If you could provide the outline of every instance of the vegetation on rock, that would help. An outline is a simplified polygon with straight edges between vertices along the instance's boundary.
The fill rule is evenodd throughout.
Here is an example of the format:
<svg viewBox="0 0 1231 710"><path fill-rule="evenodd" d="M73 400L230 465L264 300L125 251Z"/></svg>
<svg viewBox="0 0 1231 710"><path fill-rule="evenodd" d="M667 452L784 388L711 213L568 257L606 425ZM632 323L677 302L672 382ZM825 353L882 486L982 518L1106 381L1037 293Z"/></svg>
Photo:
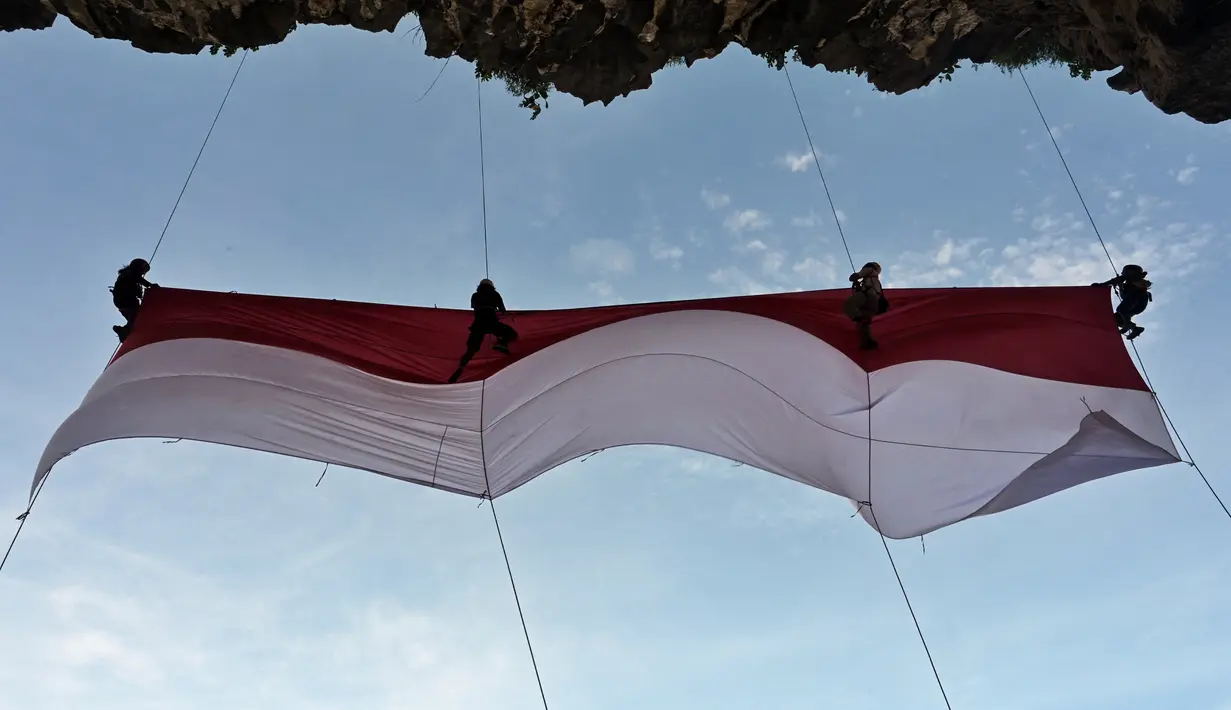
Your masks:
<svg viewBox="0 0 1231 710"><path fill-rule="evenodd" d="M1018 37L1016 41L991 58L989 63L1007 73L1034 66L1067 66L1072 77L1089 81L1095 69L1074 52L1062 44L1055 35L1039 29L1034 29ZM521 99L520 106L531 111L531 120L535 120L548 105L548 100L554 88L551 81L538 77L531 78L511 68L484 69L476 66L475 74L481 81L501 80L508 92ZM772 68L782 70L789 62L798 64L800 60L797 50L760 53ZM209 48L210 53L231 57L242 49L256 51L257 47L251 48L215 45ZM941 69L935 81L950 81L959 64L955 63ZM666 62L665 67L683 66L687 62L681 57L673 57ZM844 73L862 73L857 70L849 70Z"/></svg>
<svg viewBox="0 0 1231 710"><path fill-rule="evenodd" d="M1022 35L1013 43L991 59L990 63L1007 73L1034 66L1067 66L1072 77L1089 80L1096 69L1076 53L1063 45L1053 34L1036 29ZM531 119L537 118L545 107L553 88L551 82L543 79L529 79L513 70L501 69L486 72L476 69L476 75L483 80L502 79L508 91L522 99L521 106L532 111ZM798 64L800 60L796 49L774 53L760 54L772 68L782 70L789 61ZM959 64L955 63L942 69L936 81L950 81ZM684 58L677 57L667 61L665 67L684 66ZM846 73L858 73L856 69Z"/></svg>

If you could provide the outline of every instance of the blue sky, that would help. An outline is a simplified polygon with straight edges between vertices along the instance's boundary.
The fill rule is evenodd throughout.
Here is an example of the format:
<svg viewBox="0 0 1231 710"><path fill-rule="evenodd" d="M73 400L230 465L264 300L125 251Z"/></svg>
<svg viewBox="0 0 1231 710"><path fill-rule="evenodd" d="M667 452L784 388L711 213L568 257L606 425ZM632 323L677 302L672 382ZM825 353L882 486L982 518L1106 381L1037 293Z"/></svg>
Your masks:
<svg viewBox="0 0 1231 710"><path fill-rule="evenodd" d="M318 465L202 444L106 443L82 451L55 469L0 580L0 708L502 710L541 707L489 511L470 500L359 472L333 469L317 489ZM551 708L928 709L944 706L876 534L841 499L756 471L680 450L631 447L566 465L496 502ZM497 84L484 86L492 276L514 310L829 287L848 271L783 75L735 46L716 59L658 74L653 87L605 107L558 96L536 122ZM170 286L463 307L483 265L473 71L453 60L431 93L418 101L441 67L409 38L311 26L250 57L154 265L153 280ZM1115 476L991 518L964 522L919 540L890 543L955 710L1230 710L1231 524L1186 465ZM42 445L90 386L115 344L107 288L118 266L151 250L239 58L151 56L60 23L51 31L0 36L0 266L9 346L0 355L0 511L19 514ZM953 81L900 97L878 94L859 78L797 68L792 73L857 261L881 260L888 286L1091 283L1109 270L1020 80L991 69L961 69ZM1155 383L1190 449L1225 498L1231 497L1231 459L1221 447L1230 381L1220 360L1229 342L1219 318L1231 229L1225 209L1231 125L1206 126L1057 69L1029 72L1036 93L1112 248L1149 268L1157 294L1139 344Z"/></svg>

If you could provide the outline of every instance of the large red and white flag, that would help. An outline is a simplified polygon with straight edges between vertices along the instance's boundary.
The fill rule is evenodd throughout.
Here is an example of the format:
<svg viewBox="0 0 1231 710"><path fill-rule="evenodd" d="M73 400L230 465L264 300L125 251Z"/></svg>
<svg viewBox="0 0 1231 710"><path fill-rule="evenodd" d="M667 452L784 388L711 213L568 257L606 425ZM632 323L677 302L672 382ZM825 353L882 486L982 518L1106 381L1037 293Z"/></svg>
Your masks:
<svg viewBox="0 0 1231 710"><path fill-rule="evenodd" d="M516 313L511 322L521 335L508 356L485 349L471 361L458 384L446 384L464 350L471 314L466 311L160 288L150 291L133 332L82 402L54 434L37 467L35 487L57 461L85 445L120 438L169 437L244 447L370 471L462 494L499 496L564 462L597 450L632 444L670 445L718 455L874 506L875 523L890 538L914 537L969 517L1001 511L1097 478L1180 460L1158 408L1117 333L1105 287L901 289L889 293L894 307L874 323L880 349L862 352L852 323L842 313L843 290Z"/></svg>

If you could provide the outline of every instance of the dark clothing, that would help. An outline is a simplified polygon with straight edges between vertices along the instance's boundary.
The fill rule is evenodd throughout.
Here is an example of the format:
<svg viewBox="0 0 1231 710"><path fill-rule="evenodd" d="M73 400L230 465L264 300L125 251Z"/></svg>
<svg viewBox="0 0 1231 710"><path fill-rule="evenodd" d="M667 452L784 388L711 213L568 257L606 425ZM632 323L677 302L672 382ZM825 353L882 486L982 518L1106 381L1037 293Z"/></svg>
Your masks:
<svg viewBox="0 0 1231 710"><path fill-rule="evenodd" d="M480 286L471 296L471 307L474 311L474 320L470 328L470 336L467 342L467 350L475 352L481 347L484 336L490 334L496 336L499 345L504 345L518 337L517 332L510 326L499 321L498 314L507 312L502 296L494 287Z"/></svg>
<svg viewBox="0 0 1231 710"><path fill-rule="evenodd" d="M137 303L138 305L145 294L145 290L153 285L141 275L127 269L121 269L112 288L113 301L118 308L122 304Z"/></svg>
<svg viewBox="0 0 1231 710"><path fill-rule="evenodd" d="M518 338L518 334L514 328L496 319L493 314L490 318L481 318L476 315L475 320L470 327L470 332L466 344L467 351L476 354L481 347L486 334L496 336L498 345L503 345Z"/></svg>
<svg viewBox="0 0 1231 710"><path fill-rule="evenodd" d="M852 285L852 292L843 305L843 310L846 316L856 323L860 335L861 349L876 349L878 344L871 334L871 325L874 318L888 311L889 304L883 293L879 277L879 271L874 263L870 263L861 270L850 275L849 279Z"/></svg>
<svg viewBox="0 0 1231 710"><path fill-rule="evenodd" d="M138 314L147 289L154 285L137 272L127 267L120 270L112 288L113 304L125 319L126 323L122 326L113 326L122 343L130 333Z"/></svg>
<svg viewBox="0 0 1231 710"><path fill-rule="evenodd" d="M474 319L469 329L469 333L466 343L466 350L461 359L458 367L448 381L452 383L459 379L465 367L481 348L486 335L494 335L497 341L492 349L508 354L507 344L519 337L515 329L499 320L498 314L507 312L502 297L494 287L481 285L471 296L471 307L474 311Z"/></svg>
<svg viewBox="0 0 1231 710"><path fill-rule="evenodd" d="M1145 311L1152 299L1152 295L1149 290L1151 283L1143 278L1132 278L1121 275L1096 285L1101 286L1113 286L1118 290L1121 300L1120 304L1116 307L1116 312L1130 318Z"/></svg>
<svg viewBox="0 0 1231 710"><path fill-rule="evenodd" d="M506 309L501 294L493 288L480 287L471 295L471 307L475 312L476 321L481 318L490 318L494 319L497 312L504 313Z"/></svg>
<svg viewBox="0 0 1231 710"><path fill-rule="evenodd" d="M130 303L126 302L116 302L115 305L122 316L125 318L127 327L131 327L136 318L140 308L140 304L134 301Z"/></svg>
<svg viewBox="0 0 1231 710"><path fill-rule="evenodd" d="M1152 295L1149 290L1151 283L1143 277L1147 274L1138 268L1129 270L1129 275L1122 274L1105 282L1094 284L1094 286L1112 286L1116 288L1121 299L1115 310L1115 320L1121 334L1128 334L1128 339L1133 340L1143 332L1144 328L1134 323L1133 318L1145 311L1152 300Z"/></svg>
<svg viewBox="0 0 1231 710"><path fill-rule="evenodd" d="M1115 311L1130 318L1144 312L1152 299L1152 294L1147 291L1136 289L1121 289L1121 301Z"/></svg>
<svg viewBox="0 0 1231 710"><path fill-rule="evenodd" d="M1133 299L1137 302L1148 302L1152 299L1149 289L1152 283L1141 276L1131 277L1120 275L1107 281L1094 285L1099 286L1111 286L1117 289L1123 300Z"/></svg>

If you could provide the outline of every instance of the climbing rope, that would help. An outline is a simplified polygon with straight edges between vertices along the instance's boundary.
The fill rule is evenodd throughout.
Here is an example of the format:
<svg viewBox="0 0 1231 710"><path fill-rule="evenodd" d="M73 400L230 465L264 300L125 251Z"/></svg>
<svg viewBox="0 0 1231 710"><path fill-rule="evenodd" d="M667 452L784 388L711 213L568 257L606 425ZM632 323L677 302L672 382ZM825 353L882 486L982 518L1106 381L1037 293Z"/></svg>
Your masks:
<svg viewBox="0 0 1231 710"><path fill-rule="evenodd" d="M870 378L870 373L865 371L868 403L867 414L868 465L867 472L867 500L859 502L860 508L866 507L871 515L873 525L877 532L913 622L947 709L952 710L952 706L917 615L886 539L879 525L872 502L873 452L872 421L872 400ZM818 172L852 271L856 271L856 267L825 177L821 163L815 149L808 126L788 70L784 68L790 90Z"/></svg>
<svg viewBox="0 0 1231 710"><path fill-rule="evenodd" d="M784 67L784 71L810 150L815 165L819 174L823 188L834 218L836 226L853 273L857 270L835 205L832 197L817 153L815 148L797 95L788 69Z"/></svg>
<svg viewBox="0 0 1231 710"><path fill-rule="evenodd" d="M223 97L180 191L148 261L151 265L165 237L172 220L184 195L206 147L228 100L234 86L248 56L249 51L245 50Z"/></svg>
<svg viewBox="0 0 1231 710"><path fill-rule="evenodd" d="M480 381L480 399L479 438L482 465L486 489L484 497L488 501L520 620L544 710L549 710L541 675L536 658L508 553L501 529L488 475L486 460L483 423L485 403L486 377ZM477 92L477 107L481 186L481 191L485 276L490 279L487 219L485 165L481 95L482 81L476 76Z"/></svg>
<svg viewBox="0 0 1231 710"><path fill-rule="evenodd" d="M1120 270L1116 264L1092 214L1060 148L1051 131L1050 126L1032 89L1023 71L1019 68L1017 71L1029 95L1039 117L1061 162L1099 242L1111 266L1114 275L1119 276ZM1231 520L1231 511L1195 461L1178 430L1163 404L1149 376L1148 371L1135 342L1127 341L1133 351L1136 361L1162 415L1187 458L1185 462L1195 470L1208 490L1227 517Z"/></svg>
<svg viewBox="0 0 1231 710"><path fill-rule="evenodd" d="M478 123L478 132L480 163L483 236L484 252L485 277L490 279L487 218L485 172L485 165L482 112L481 96L482 80L476 75L476 88Z"/></svg>
<svg viewBox="0 0 1231 710"><path fill-rule="evenodd" d="M490 483L487 476L487 469L484 456L484 470L485 482L488 486L487 498L508 574L521 624L526 642L544 710L548 710L548 705L538 665L528 630L528 627L520 600L506 545L504 541L494 501L490 495Z"/></svg>
<svg viewBox="0 0 1231 710"><path fill-rule="evenodd" d="M245 50L222 99L194 160L147 262L152 264L165 238L171 223L221 115L238 77L248 56L249 51ZM50 476L49 472L40 482L31 498L26 510L17 517L19 525L4 555L0 560L0 571L2 571L33 507ZM120 347L118 344L106 362L111 363Z"/></svg>

